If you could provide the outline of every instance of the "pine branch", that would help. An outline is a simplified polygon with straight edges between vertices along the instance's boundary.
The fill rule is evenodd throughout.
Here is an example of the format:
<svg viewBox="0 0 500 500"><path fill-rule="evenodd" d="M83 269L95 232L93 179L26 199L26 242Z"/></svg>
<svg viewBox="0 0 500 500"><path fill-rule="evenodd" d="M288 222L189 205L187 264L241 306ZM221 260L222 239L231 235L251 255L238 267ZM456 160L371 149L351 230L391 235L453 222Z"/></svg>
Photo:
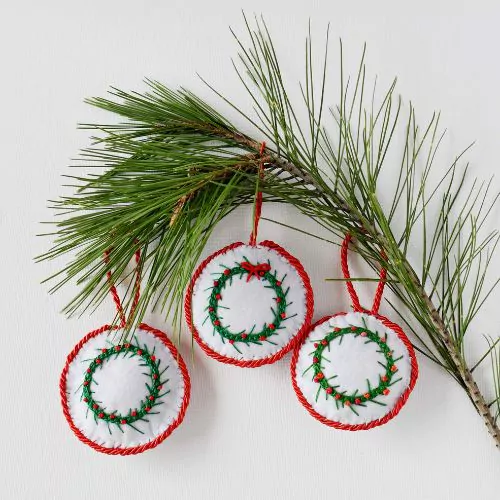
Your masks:
<svg viewBox="0 0 500 500"><path fill-rule="evenodd" d="M171 90L157 82L147 81L148 92L135 94L112 88L111 99L93 98L88 103L123 117L124 123L110 125L88 124L84 127L97 132L94 145L83 152L83 159L105 169L104 173L70 177L77 193L53 202L61 217L56 224L55 244L39 261L71 254L72 260L54 277L53 292L73 280L82 286L78 294L65 310L69 314L98 306L107 295L106 273L112 269L114 285L127 278L126 268L138 245L142 247L144 283L134 322L140 321L149 307L158 305L179 320L183 292L213 228L236 207L253 202L259 164L264 161L265 171L261 185L265 201L290 203L338 239L349 231L356 243L356 251L372 268L387 267L387 285L398 300L390 303L412 332L417 349L446 370L465 390L496 443L500 447L498 350L492 345L476 365L469 369L463 344L475 318L499 281L487 282L488 270L499 239L497 231L487 232L487 223L499 196L490 194L490 185L469 179L468 167L461 168L464 151L445 169L434 167L443 136L439 127L439 115L434 115L423 129L418 126L413 106L407 110L395 93L395 81L379 100L375 87L367 103L365 50L353 84L345 83L341 50L339 106L327 109L325 102L328 59L327 49L318 79L313 67L311 32L305 41L306 77L300 88L307 126L299 118L298 108L290 99L275 50L264 22L256 19L253 29L245 18L249 40L248 46L235 37L241 51L235 69L253 104L253 112L248 114L214 89L217 95L238 113L252 132L245 132L186 89ZM473 378L472 371L490 355L496 399L488 405ZM381 193L395 169L385 170L397 147L396 136L404 141L393 198L387 203ZM130 286L125 295L125 306L130 310L133 292ZM112 247L108 262L102 261L103 252ZM262 140L268 144L261 157ZM387 256L387 262L381 258L381 249Z"/></svg>

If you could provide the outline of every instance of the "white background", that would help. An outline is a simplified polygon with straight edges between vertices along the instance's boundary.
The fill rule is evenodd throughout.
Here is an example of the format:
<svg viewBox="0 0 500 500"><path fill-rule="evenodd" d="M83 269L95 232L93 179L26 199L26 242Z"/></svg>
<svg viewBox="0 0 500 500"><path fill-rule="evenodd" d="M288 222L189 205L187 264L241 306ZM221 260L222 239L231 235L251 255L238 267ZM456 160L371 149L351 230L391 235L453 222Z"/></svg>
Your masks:
<svg viewBox="0 0 500 500"><path fill-rule="evenodd" d="M497 498L500 490L500 456L464 393L446 374L420 356L421 377L406 408L389 425L364 433L337 432L314 421L298 403L292 390L288 372L289 356L276 365L247 371L215 363L196 348L190 368L193 385L192 402L183 425L157 450L132 458L106 457L79 443L71 433L59 408L58 379L67 353L85 333L110 319L112 304L90 317L67 320L58 312L76 291L70 287L53 297L38 282L61 266L61 262L34 266L31 258L48 248L51 241L34 236L43 230L38 221L51 219L46 200L59 196L67 163L88 143L87 133L76 131L76 123L102 117L81 102L85 96L103 95L112 83L125 89L142 89L142 78L149 75L173 86L184 84L213 102L213 98L195 75L196 70L238 101L241 94L229 62L235 51L227 25L242 30L241 8L265 14L292 80L297 80L303 67L303 40L310 16L316 40L321 40L326 22L330 20L332 38L343 37L347 61L356 64L364 40L368 43L370 65L385 83L397 73L400 92L414 103L423 118L439 107L449 134L443 150L448 159L474 139L478 143L468 155L473 171L483 179L498 171L498 155L500 70L498 64L500 8L496 2L455 0L318 2L212 0L207 2L105 0L30 2L18 0L0 6L0 93L1 189L0 206L2 257L0 262L2 338L0 496L5 499L171 498L188 499L360 498L440 499ZM264 222L260 236L273 238L302 260L316 289L316 317L348 307L343 285L324 282L324 278L338 275L338 256L335 248ZM215 235L205 253L248 236L251 209L238 211ZM490 321L500 296L497 292L476 323L471 357L475 359L483 347L482 333L499 334L498 324ZM288 209L280 215L282 220L307 227L308 223ZM159 314L147 318L154 326L169 329ZM190 361L190 340L186 334L181 350ZM337 81L335 60L331 69L332 81ZM498 256L493 271L499 272Z"/></svg>

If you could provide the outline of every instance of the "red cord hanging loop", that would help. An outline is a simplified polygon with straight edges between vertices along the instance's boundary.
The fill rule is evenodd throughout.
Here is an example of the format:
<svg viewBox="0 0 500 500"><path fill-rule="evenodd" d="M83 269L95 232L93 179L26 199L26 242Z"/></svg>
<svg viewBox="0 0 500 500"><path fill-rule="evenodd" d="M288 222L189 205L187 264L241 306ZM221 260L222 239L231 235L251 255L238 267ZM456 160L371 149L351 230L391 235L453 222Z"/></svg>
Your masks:
<svg viewBox="0 0 500 500"><path fill-rule="evenodd" d="M346 284L352 303L354 310L358 312L369 312L373 314L378 314L379 309L385 285L387 270L383 267L380 269L380 280L377 287L371 311L368 311L360 305L359 298L356 292L353 284L350 278L348 263L348 247L351 240L351 235L346 233L341 249L341 264L343 275L346 280ZM385 254L382 251L382 257L386 258Z"/></svg>
<svg viewBox="0 0 500 500"><path fill-rule="evenodd" d="M134 297L132 302L128 321L127 319L116 288L111 282L111 278L112 274L110 270L107 273L107 279L110 286L110 293L116 306L116 307L120 321L118 328L123 328L133 317L140 298L140 282L141 278L140 273L139 266L141 254L139 249L135 252L136 270L135 269ZM104 259L107 264L109 261L109 255L111 250L107 250L104 255Z"/></svg>
<svg viewBox="0 0 500 500"><path fill-rule="evenodd" d="M259 189L256 195L254 210L253 227L249 242L250 245L255 246L257 242L258 225L260 220L261 215L262 203L262 193ZM259 154L261 158L259 165L259 170L258 174L259 176L259 180L263 178L264 167L264 163L262 160L262 156L265 150L266 144L263 140L260 149Z"/></svg>

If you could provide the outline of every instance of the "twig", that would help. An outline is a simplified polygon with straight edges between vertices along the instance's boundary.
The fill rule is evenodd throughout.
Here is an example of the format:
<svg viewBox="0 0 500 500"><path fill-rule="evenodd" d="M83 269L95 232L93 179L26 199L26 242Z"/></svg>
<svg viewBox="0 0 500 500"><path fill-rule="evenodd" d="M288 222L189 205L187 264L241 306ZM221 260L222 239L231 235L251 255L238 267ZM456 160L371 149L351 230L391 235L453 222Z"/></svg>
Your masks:
<svg viewBox="0 0 500 500"><path fill-rule="evenodd" d="M427 307L429 316L446 348L451 358L465 390L494 440L496 447L500 449L500 429L491 413L487 403L472 375L472 371L467 367L453 342L450 334L440 314L425 290L413 268L405 258L401 255L401 263L414 286ZM297 166L267 151L271 161L284 170L299 178L305 183L310 185L326 196L322 187L308 174L304 172ZM367 227L362 220L357 219L359 226L365 231L381 243L382 248L388 246L384 236L371 227ZM250 142L245 136L245 145L258 150L258 143ZM346 203L341 203L339 208L355 216ZM237 143L241 138L234 134L233 138Z"/></svg>

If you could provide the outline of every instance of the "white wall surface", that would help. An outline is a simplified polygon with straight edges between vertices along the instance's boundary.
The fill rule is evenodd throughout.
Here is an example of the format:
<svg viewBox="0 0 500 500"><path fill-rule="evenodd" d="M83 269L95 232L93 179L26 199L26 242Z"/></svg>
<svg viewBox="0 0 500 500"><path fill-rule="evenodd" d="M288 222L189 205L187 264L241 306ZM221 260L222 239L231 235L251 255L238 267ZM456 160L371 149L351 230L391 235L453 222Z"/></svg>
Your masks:
<svg viewBox="0 0 500 500"><path fill-rule="evenodd" d="M443 152L448 159L474 139L478 143L467 156L475 173L484 179L497 172L500 105L500 71L498 63L500 8L497 2L483 0L359 1L233 1L88 0L84 2L3 0L0 6L0 105L1 177L0 189L2 357L0 429L0 498L5 499L274 499L326 498L337 499L498 499L500 494L500 456L463 391L444 373L420 355L421 375L413 395L399 416L388 425L368 432L347 433L327 428L311 418L297 402L288 377L289 356L276 365L247 371L215 363L196 348L190 367L193 385L192 401L184 423L166 442L147 454L126 458L104 456L79 443L70 431L59 406L58 378L68 352L85 333L107 321L112 313L111 302L92 316L68 320L58 312L77 290L70 287L52 297L39 281L59 268L60 262L33 265L32 258L48 248L51 241L34 236L43 230L38 221L51 219L46 200L60 195L66 165L88 141L87 133L76 131L76 123L103 117L83 104L83 97L103 95L110 84L127 89L142 89L145 75L174 86L183 84L214 102L213 97L195 75L196 71L238 100L241 92L229 62L235 50L227 25L242 30L241 8L266 15L289 75L298 80L303 67L303 40L310 16L315 40L321 40L327 20L331 22L331 38L343 37L348 63L355 65L363 43L367 41L369 66L385 83L398 74L400 92L427 118L436 107L442 111L442 123L450 131ZM343 285L324 282L324 278L338 275L337 249L264 221L260 236L273 238L302 260L309 272L316 292L316 318L348 307ZM238 211L215 233L205 255L232 241L247 238L251 209ZM500 297L497 292L483 312L471 339L472 358L483 349L482 333L499 334L498 323L490 321ZM282 210L281 219L307 228L311 225L289 208ZM170 330L161 315L153 314L146 319L155 326ZM190 340L186 334L181 348L186 360L190 360ZM491 271L500 273L498 257ZM331 80L337 82L334 63ZM278 214L267 206L269 217Z"/></svg>

